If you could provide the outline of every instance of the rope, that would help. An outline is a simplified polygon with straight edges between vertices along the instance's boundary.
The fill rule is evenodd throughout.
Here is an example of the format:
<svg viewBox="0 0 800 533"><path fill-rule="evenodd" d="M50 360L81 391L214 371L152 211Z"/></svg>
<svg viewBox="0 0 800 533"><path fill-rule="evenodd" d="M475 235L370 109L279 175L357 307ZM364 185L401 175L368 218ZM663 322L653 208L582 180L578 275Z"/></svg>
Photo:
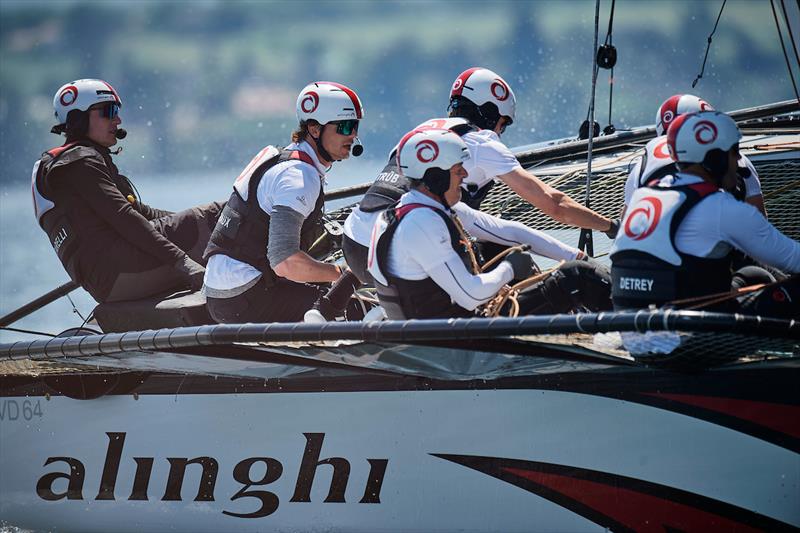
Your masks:
<svg viewBox="0 0 800 533"><path fill-rule="evenodd" d="M754 150L767 151L773 148L795 147L800 146L800 142L797 141L793 142L788 142L767 144L757 144L750 147Z"/></svg>
<svg viewBox="0 0 800 533"><path fill-rule="evenodd" d="M478 274L482 271L473 249L473 241L471 237L464 227L457 215L453 211L451 218L460 236L460 242L465 248L469 256L472 269L472 274Z"/></svg>
<svg viewBox="0 0 800 533"><path fill-rule="evenodd" d="M798 103L800 103L800 94L794 79L794 75L792 71L791 64L785 46L780 26L774 4L774 0L770 0L770 3L776 25L776 29L778 32L779 38L783 52L790 78ZM793 37L792 39L793 45L794 43ZM788 26L788 19L787 24Z"/></svg>
<svg viewBox="0 0 800 533"><path fill-rule="evenodd" d="M713 35L716 31L719 22L727 0L723 0L723 2L718 15L713 29L711 33L707 39L707 46L705 54L700 72L692 83L692 88L695 88L700 79L703 77L706 63L709 53Z"/></svg>
<svg viewBox="0 0 800 533"><path fill-rule="evenodd" d="M529 249L529 245L517 245L519 246L510 247L497 254L497 255L483 265L481 269L482 273L488 271L493 265L497 263L501 260L507 255L514 251L524 251Z"/></svg>
<svg viewBox="0 0 800 533"><path fill-rule="evenodd" d="M790 189L796 188L800 184L800 180L798 180L787 184L770 192L762 195L765 200L783 192Z"/></svg>
<svg viewBox="0 0 800 533"><path fill-rule="evenodd" d="M518 297L520 293L529 287L544 280L563 265L563 260L559 264L545 271L540 272L511 286L505 285L499 290L496 296L484 304L484 308L482 314L486 317L497 317L502 309L506 302L511 301L511 307L508 317L517 317L519 313L519 306Z"/></svg>
<svg viewBox="0 0 800 533"><path fill-rule="evenodd" d="M671 301L664 305L679 306L686 304L696 304L683 309L690 310L698 309L730 300L740 296L782 284L797 276L797 274L784 279L769 283L752 285L729 291L694 297Z"/></svg>

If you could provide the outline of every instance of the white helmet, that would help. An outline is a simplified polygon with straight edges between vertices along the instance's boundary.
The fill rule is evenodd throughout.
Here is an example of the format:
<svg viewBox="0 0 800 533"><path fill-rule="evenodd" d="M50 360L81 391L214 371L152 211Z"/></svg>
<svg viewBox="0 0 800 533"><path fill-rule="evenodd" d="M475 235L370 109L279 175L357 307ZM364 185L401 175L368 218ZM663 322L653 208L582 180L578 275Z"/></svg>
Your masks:
<svg viewBox="0 0 800 533"><path fill-rule="evenodd" d="M53 104L57 123L54 127L54 133L60 133L66 123L69 112L73 110L86 111L94 104L105 102L113 102L122 107L121 100L114 88L106 82L98 79L79 79L63 85L55 94Z"/></svg>
<svg viewBox="0 0 800 533"><path fill-rule="evenodd" d="M453 166L469 159L469 153L466 145L461 137L449 130L441 129L426 129L424 130L413 130L407 133L398 144L397 163L400 172L409 179L424 180L426 172L430 169L438 169L448 173Z"/></svg>
<svg viewBox="0 0 800 533"><path fill-rule="evenodd" d="M505 116L513 121L515 117L516 100L513 92L508 84L497 74L490 70L483 68L474 67L462 72L453 83L450 94L451 105L454 97L462 96L478 106L491 102L497 106L500 116Z"/></svg>
<svg viewBox="0 0 800 533"><path fill-rule="evenodd" d="M689 94L676 94L664 101L658 109L655 122L656 126L657 136L665 135L672 121L679 116L683 114L711 110L715 110L711 105L699 97Z"/></svg>
<svg viewBox="0 0 800 533"><path fill-rule="evenodd" d="M352 119L361 120L363 116L363 107L357 94L348 87L335 82L319 81L307 85L299 94L296 104L297 121L302 122L312 119L323 125L329 122Z"/></svg>
<svg viewBox="0 0 800 533"><path fill-rule="evenodd" d="M471 125L467 119L461 118L433 118L422 123L415 127L412 131L435 129L443 129L452 131L461 136L468 132L477 129ZM394 154L396 155L399 143L391 150L390 155Z"/></svg>
<svg viewBox="0 0 800 533"><path fill-rule="evenodd" d="M672 159L680 164L701 164L716 178L720 178L727 172L728 160L728 152L737 146L742 136L734 120L724 113L713 111L705 111L697 113L691 113L682 115L673 121L669 128L667 135L667 144Z"/></svg>

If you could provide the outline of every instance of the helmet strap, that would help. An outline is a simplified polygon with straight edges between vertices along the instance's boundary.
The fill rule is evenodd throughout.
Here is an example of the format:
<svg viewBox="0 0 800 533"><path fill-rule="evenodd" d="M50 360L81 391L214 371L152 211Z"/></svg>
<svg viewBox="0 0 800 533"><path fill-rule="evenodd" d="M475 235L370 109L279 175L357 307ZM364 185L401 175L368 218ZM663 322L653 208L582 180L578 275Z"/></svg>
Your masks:
<svg viewBox="0 0 800 533"><path fill-rule="evenodd" d="M445 194L450 185L450 172L437 168L429 168L426 171L421 181L423 182L428 189L442 204L448 211L450 208L445 198Z"/></svg>
<svg viewBox="0 0 800 533"><path fill-rule="evenodd" d="M341 161L337 159L334 159L328 151L324 148L323 144L324 126L326 125L320 124L320 132L319 136L315 138L309 131L309 136L314 140L318 154L325 160L331 164L336 161Z"/></svg>

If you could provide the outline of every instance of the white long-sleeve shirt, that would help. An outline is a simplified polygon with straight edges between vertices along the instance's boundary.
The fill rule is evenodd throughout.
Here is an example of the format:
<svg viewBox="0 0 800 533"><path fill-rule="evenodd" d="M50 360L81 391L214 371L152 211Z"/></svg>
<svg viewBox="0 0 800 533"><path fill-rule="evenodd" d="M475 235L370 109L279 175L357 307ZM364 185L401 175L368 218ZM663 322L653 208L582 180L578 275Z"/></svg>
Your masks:
<svg viewBox="0 0 800 533"><path fill-rule="evenodd" d="M471 273L451 245L451 238L447 226L440 216L431 209L419 208L407 213L397 228L389 248L385 268L388 274L406 280L419 280L430 278L450 296L453 302L466 309L472 310L494 297L501 287L513 280L513 269L509 263L503 262L490 272L475 275ZM573 259L578 255L578 250L542 233L515 222L506 221L481 212L459 203L454 208L466 230L478 238L509 245L527 242L537 253L556 259ZM445 210L441 204L418 191L412 190L401 197L399 205L418 204L427 205L439 210ZM376 238L373 234L370 256L374 257Z"/></svg>

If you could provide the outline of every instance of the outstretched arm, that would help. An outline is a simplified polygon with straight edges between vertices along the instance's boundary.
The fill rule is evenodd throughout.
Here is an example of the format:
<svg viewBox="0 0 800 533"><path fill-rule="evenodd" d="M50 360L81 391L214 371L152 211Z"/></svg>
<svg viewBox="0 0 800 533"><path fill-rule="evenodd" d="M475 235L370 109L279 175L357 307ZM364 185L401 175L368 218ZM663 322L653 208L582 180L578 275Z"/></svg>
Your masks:
<svg viewBox="0 0 800 533"><path fill-rule="evenodd" d="M611 228L612 222L609 218L603 216L582 205L564 193L545 183L535 176L520 167L498 177L521 197L552 218L558 221L569 225L601 231L607 231Z"/></svg>
<svg viewBox="0 0 800 533"><path fill-rule="evenodd" d="M532 251L539 255L557 260L573 260L583 255L577 248L572 247L545 233L527 226L518 222L505 220L471 208L460 201L452 208L456 213L467 231L477 239L508 246L513 246L525 244L530 245Z"/></svg>

